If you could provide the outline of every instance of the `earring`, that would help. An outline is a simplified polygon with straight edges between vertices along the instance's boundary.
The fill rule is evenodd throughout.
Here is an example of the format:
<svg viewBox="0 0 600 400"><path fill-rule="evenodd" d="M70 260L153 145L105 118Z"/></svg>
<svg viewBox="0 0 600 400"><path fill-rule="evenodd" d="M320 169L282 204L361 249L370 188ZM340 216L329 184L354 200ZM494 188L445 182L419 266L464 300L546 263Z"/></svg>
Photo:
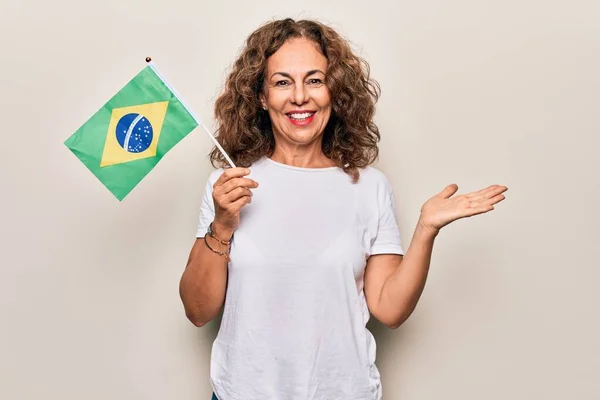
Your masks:
<svg viewBox="0 0 600 400"><path fill-rule="evenodd" d="M263 105L262 107L264 111L265 110L266 112L267 108L267 107Z"/></svg>

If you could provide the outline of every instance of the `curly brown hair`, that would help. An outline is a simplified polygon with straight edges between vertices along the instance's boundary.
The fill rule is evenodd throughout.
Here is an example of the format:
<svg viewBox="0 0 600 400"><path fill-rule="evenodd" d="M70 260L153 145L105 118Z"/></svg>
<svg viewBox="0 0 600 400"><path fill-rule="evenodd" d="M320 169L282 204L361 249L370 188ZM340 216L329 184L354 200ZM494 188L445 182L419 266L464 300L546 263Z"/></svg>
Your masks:
<svg viewBox="0 0 600 400"><path fill-rule="evenodd" d="M262 109L259 96L264 87L267 59L273 54L289 39L304 38L314 41L328 62L325 82L329 90L332 101L332 112L323 134L322 151L351 177L354 183L359 179L358 169L366 167L378 158L379 129L373 120L375 113L375 105L380 95L380 88L377 82L370 78L370 67L366 61L353 53L348 42L331 28L317 21L305 20L296 21L289 18L270 22L260 27L249 36L241 53L226 80L224 90L215 103L215 114L217 126L216 139L238 167L247 167L264 156L271 156L276 148L269 114ZM228 163L215 145L209 154L212 166L226 167Z"/></svg>

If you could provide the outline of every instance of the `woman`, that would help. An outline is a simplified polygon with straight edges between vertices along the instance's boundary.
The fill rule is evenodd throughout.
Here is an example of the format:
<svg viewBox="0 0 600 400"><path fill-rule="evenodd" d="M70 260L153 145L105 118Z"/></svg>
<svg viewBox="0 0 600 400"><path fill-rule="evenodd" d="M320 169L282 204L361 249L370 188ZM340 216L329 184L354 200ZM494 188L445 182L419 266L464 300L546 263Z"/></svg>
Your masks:
<svg viewBox="0 0 600 400"><path fill-rule="evenodd" d="M226 169L226 161L216 148L210 158L220 166L208 178L202 202L197 237L181 280L180 292L187 317L197 326L204 326L224 307L221 325L211 353L211 382L218 400L305 400L310 399L377 400L382 398L380 375L375 364L376 344L366 325L371 314L391 329L400 326L413 312L426 281L434 239L442 227L455 220L493 210L493 205L503 200L506 187L494 185L480 191L451 198L459 187L451 185L425 203L406 255L400 241L392 189L384 174L369 165L377 158L378 129L373 120L379 87L369 78L368 65L353 53L348 45L334 30L317 22L286 19L268 23L252 33L226 82L225 90L215 104L219 141L237 167Z"/></svg>

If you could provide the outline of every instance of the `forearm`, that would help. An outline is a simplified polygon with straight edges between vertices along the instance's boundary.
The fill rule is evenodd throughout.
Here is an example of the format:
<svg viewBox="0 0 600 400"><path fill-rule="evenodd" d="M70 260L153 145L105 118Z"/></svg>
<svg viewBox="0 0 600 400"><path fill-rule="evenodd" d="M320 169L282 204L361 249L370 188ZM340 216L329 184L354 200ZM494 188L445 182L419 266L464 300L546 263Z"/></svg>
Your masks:
<svg viewBox="0 0 600 400"><path fill-rule="evenodd" d="M434 241L439 231L434 231L423 226L419 220L415 229L412 239L400 265L396 269L386 280L382 288L380 303L381 307L386 310L393 316L391 326L394 328L400 326L413 312L423 291L429 270Z"/></svg>
<svg viewBox="0 0 600 400"><path fill-rule="evenodd" d="M180 281L180 294L188 319L197 326L202 326L210 321L217 315L224 303L227 283L227 263L224 257L211 251L205 244L203 239L200 239L192 252L188 263ZM208 235L209 244L215 249L219 249L215 240Z"/></svg>

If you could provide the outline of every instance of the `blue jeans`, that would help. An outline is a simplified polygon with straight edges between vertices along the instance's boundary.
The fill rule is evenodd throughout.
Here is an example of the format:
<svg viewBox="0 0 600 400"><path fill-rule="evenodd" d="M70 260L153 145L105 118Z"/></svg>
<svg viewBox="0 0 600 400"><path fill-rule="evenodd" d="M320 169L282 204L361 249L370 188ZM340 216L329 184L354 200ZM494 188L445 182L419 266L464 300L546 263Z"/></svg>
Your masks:
<svg viewBox="0 0 600 400"><path fill-rule="evenodd" d="M218 400L218 399L214 393L215 392L213 392L211 400Z"/></svg>

